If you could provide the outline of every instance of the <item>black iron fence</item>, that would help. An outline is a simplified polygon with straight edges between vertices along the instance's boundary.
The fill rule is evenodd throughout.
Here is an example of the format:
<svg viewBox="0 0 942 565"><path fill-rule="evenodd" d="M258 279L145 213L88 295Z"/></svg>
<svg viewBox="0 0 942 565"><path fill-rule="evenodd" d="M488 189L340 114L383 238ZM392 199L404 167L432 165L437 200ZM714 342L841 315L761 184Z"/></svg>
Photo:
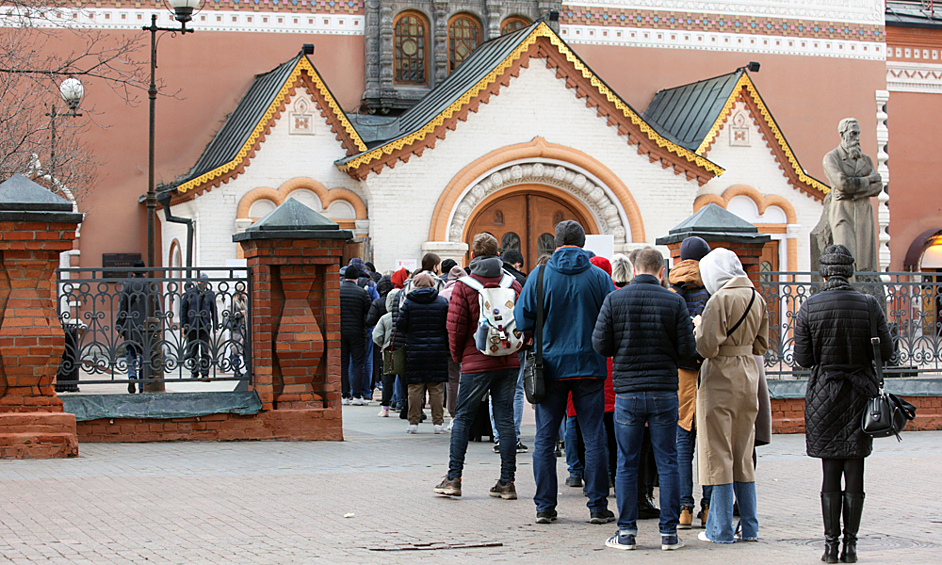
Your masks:
<svg viewBox="0 0 942 565"><path fill-rule="evenodd" d="M852 281L853 286L862 293L875 295L883 306L895 344L895 355L886 363L888 376L914 376L924 373L942 373L942 277L942 273L913 272L909 273L859 273ZM770 349L766 356L765 368L769 377L784 379L806 377L810 372L794 363L794 319L804 300L818 292L822 282L814 272L762 272L759 290L767 300L770 320Z"/></svg>
<svg viewBox="0 0 942 565"><path fill-rule="evenodd" d="M57 391L76 390L77 384L120 383L143 384L179 381L250 381L252 372L250 325L251 307L250 279L246 267L140 268L123 275L102 269L62 268L57 271L59 317L66 334L66 344L57 379Z"/></svg>

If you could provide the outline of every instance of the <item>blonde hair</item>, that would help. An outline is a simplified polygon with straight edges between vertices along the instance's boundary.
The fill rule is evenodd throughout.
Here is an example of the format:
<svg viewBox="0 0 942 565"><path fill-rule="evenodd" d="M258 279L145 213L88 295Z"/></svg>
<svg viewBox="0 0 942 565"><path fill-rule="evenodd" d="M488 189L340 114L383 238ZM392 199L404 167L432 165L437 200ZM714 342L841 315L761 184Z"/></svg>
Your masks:
<svg viewBox="0 0 942 565"><path fill-rule="evenodd" d="M618 253L611 258L612 272L612 278L615 283L619 283L626 284L630 282L633 277L633 266L628 256Z"/></svg>

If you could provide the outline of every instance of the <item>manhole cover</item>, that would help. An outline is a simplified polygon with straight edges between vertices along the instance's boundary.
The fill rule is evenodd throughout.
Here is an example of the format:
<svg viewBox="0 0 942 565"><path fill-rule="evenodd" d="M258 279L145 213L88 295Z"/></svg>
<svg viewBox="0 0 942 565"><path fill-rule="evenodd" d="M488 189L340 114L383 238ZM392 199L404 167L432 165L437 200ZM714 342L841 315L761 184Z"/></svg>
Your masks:
<svg viewBox="0 0 942 565"><path fill-rule="evenodd" d="M860 551L899 550L926 548L934 548L939 546L930 542L924 542L910 539L878 534L871 534L862 536L858 538L858 547ZM819 538L807 539L790 539L780 540L784 543L794 545L814 547L823 547L824 543L823 537Z"/></svg>

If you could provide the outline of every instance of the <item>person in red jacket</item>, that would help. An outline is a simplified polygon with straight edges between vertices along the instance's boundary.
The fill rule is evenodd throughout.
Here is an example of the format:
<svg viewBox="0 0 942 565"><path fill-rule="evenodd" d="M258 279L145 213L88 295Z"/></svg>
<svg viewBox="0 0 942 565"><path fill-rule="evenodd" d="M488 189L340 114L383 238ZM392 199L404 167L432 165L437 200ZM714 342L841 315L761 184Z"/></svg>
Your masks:
<svg viewBox="0 0 942 565"><path fill-rule="evenodd" d="M471 425L485 394L490 393L495 421L501 437L515 437L513 418L513 403L520 363L517 355L489 356L479 351L474 340L480 314L479 292L459 279L454 288L449 305L447 324L450 350L453 360L461 365L461 371L456 412L452 428L448 474L434 489L435 493L450 496L461 496L461 478ZM470 277L486 288L497 288L504 277L514 278L502 271L502 261L498 255L498 242L491 234L482 233L475 236L472 243L472 260L470 264ZM516 444L511 441L500 442L501 469L499 481L490 490L490 496L506 499L517 499L514 485L516 456ZM523 287L513 279L511 286L517 299Z"/></svg>

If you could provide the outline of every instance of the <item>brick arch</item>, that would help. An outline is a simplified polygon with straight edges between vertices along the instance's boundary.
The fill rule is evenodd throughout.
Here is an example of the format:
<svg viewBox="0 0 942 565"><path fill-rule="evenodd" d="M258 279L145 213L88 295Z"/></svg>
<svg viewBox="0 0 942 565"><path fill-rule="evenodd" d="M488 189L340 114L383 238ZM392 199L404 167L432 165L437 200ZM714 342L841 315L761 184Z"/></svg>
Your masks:
<svg viewBox="0 0 942 565"><path fill-rule="evenodd" d="M527 159L540 158L552 159L577 166L595 176L612 192L622 206L630 228L632 242L639 243L645 242L644 226L640 211L628 188L617 175L596 159L575 149L547 142L544 138L538 137L529 142L507 146L493 151L472 162L456 174L442 192L435 206L429 232L429 241L448 241L452 211L458 206L465 191L486 173L513 162Z"/></svg>
<svg viewBox="0 0 942 565"><path fill-rule="evenodd" d="M271 200L276 206L282 204L292 191L306 189L316 193L325 211L331 203L338 200L347 202L354 208L357 220L367 220L367 208L361 197L354 192L343 188L337 188L327 189L322 183L306 177L298 177L284 182L277 190L267 187L258 187L245 194L240 201L237 210L237 219L249 219L248 213L251 206L254 202L263 199Z"/></svg>
<svg viewBox="0 0 942 565"><path fill-rule="evenodd" d="M792 204L786 199L777 195L764 195L752 186L739 184L731 186L724 191L722 195L704 194L697 197L694 203L694 212L698 211L704 206L712 202L726 209L728 204L735 196L746 196L753 200L756 204L759 214L763 214L769 206L777 206L784 211L788 224L797 224L797 214Z"/></svg>

